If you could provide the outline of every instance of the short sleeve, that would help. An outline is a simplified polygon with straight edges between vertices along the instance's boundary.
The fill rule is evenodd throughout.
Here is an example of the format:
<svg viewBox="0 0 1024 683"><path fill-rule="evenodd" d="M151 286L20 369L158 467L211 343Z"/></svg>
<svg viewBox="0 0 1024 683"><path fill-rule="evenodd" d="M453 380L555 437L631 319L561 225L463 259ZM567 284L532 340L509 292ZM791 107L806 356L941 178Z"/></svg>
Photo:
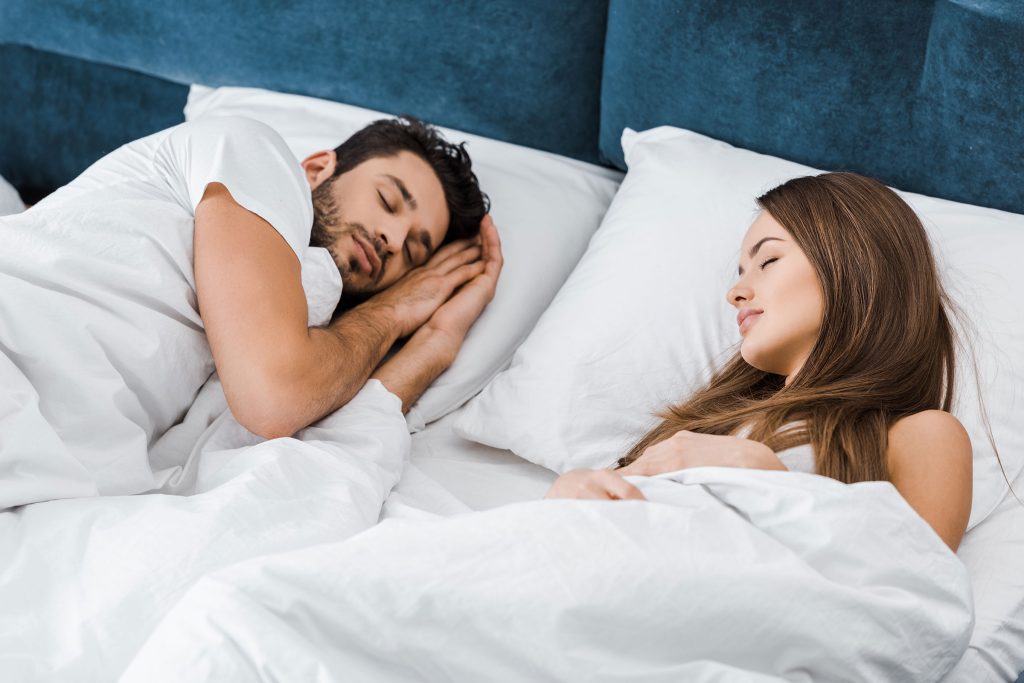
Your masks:
<svg viewBox="0 0 1024 683"><path fill-rule="evenodd" d="M265 124L242 117L213 117L181 125L172 130L156 151L154 158L156 169L171 186L172 193L193 215L209 184L216 182L224 185L238 204L263 218L279 232L301 261L308 246L313 219L311 193L300 164L277 132Z"/></svg>

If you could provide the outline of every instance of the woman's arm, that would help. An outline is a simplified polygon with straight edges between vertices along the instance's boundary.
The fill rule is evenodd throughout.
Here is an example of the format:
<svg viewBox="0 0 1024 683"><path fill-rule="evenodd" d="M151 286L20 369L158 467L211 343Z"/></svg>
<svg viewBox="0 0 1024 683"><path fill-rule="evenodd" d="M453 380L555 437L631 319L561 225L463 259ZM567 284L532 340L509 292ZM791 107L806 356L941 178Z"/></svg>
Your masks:
<svg viewBox="0 0 1024 683"><path fill-rule="evenodd" d="M689 431L682 431L648 448L631 464L616 471L623 476L635 475L648 476L694 467L709 466L783 470L787 469L771 449L762 443L738 437L702 434Z"/></svg>
<svg viewBox="0 0 1024 683"><path fill-rule="evenodd" d="M965 532L971 511L973 480L972 448L968 434L958 420L950 414L939 410L928 410L900 419L889 431L888 461L892 482L903 497L946 543L955 553Z"/></svg>

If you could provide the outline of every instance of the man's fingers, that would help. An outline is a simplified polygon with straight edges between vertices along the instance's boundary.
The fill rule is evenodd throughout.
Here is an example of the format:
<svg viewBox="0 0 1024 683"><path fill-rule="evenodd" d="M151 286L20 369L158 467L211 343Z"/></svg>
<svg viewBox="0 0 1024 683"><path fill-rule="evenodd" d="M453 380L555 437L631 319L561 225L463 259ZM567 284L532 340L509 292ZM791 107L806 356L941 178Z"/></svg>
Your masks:
<svg viewBox="0 0 1024 683"><path fill-rule="evenodd" d="M471 247L480 246L477 237L452 241L437 250L424 266L425 267L434 266L445 261L453 255Z"/></svg>
<svg viewBox="0 0 1024 683"><path fill-rule="evenodd" d="M471 280L478 275L484 272L485 266L483 261L477 260L460 266L451 271L448 275L452 293L464 284Z"/></svg>
<svg viewBox="0 0 1024 683"><path fill-rule="evenodd" d="M478 245L473 245L451 255L442 262L437 265L437 269L440 274L447 274L460 267L466 264L481 261L482 251L482 247Z"/></svg>
<svg viewBox="0 0 1024 683"><path fill-rule="evenodd" d="M484 260L488 274L496 281L503 267L503 256L500 250L500 245L489 249L485 249L484 256Z"/></svg>
<svg viewBox="0 0 1024 683"><path fill-rule="evenodd" d="M501 248L500 236L497 229L489 215L486 215L481 227L480 235L483 248L483 257L485 261L498 263L499 271L503 259Z"/></svg>

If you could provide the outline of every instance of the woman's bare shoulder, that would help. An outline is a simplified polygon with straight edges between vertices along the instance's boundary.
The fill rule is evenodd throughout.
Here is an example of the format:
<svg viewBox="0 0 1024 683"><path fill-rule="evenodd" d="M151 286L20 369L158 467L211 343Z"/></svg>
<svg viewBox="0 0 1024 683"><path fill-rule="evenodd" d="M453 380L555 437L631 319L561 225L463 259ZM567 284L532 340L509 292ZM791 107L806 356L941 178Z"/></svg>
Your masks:
<svg viewBox="0 0 1024 683"><path fill-rule="evenodd" d="M941 410L926 410L900 419L889 429L888 463L892 482L907 501L927 521L952 549L956 549L966 526L970 513L973 483L972 450L970 439L966 430L956 417Z"/></svg>

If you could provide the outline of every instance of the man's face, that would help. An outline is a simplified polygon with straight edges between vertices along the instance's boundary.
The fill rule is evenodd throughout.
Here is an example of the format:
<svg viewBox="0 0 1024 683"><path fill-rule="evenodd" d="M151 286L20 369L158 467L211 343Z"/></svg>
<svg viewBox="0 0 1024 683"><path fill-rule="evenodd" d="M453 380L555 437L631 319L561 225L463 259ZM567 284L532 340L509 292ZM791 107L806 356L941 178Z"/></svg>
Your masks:
<svg viewBox="0 0 1024 683"><path fill-rule="evenodd" d="M345 297L366 298L389 287L410 270L425 263L445 239L449 216L441 183L428 163L412 152L403 151L393 156L372 158L341 175L325 179L313 188L314 223L310 245L328 248L340 271Z"/></svg>

